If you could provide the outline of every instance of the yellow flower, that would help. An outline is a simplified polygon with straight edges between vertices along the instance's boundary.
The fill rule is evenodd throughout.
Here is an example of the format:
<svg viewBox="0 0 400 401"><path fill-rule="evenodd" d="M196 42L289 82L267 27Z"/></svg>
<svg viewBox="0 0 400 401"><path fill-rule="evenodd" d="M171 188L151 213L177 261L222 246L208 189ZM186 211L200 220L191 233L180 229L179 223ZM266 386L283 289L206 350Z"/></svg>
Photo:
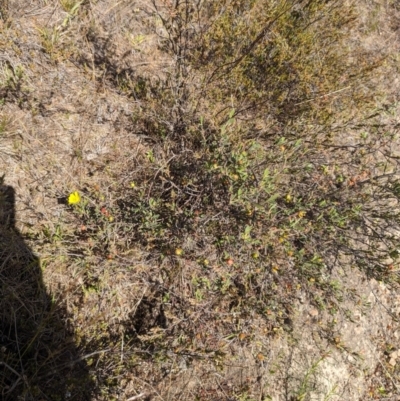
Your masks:
<svg viewBox="0 0 400 401"><path fill-rule="evenodd" d="M68 204L71 205L79 203L81 199L80 194L79 195L78 191L75 191L70 194L68 198Z"/></svg>
<svg viewBox="0 0 400 401"><path fill-rule="evenodd" d="M178 247L175 251L175 254L178 256L182 256L183 254L183 249L179 248Z"/></svg>

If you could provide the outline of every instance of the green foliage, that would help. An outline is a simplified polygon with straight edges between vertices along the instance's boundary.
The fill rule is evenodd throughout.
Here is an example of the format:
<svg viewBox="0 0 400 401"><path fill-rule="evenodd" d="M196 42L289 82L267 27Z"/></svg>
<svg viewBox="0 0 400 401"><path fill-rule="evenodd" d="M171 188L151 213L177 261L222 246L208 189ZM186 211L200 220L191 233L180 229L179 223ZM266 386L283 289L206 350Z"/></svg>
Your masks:
<svg viewBox="0 0 400 401"><path fill-rule="evenodd" d="M0 136L6 133L8 125L9 125L10 121L10 120L7 116L3 115L4 116L0 117Z"/></svg>
<svg viewBox="0 0 400 401"><path fill-rule="evenodd" d="M24 75L24 68L20 65L15 66L15 67L8 64L5 64L1 66L0 86L0 90L4 91L5 90L15 91L20 90Z"/></svg>

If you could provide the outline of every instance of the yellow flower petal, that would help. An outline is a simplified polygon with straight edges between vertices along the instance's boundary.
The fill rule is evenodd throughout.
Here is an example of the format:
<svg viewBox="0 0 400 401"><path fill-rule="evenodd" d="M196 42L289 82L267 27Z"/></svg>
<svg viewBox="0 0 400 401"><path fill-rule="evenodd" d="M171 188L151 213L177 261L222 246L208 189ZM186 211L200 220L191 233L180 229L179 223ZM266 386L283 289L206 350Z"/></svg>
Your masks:
<svg viewBox="0 0 400 401"><path fill-rule="evenodd" d="M81 199L80 194L76 191L70 194L68 198L68 204L71 205L79 203Z"/></svg>

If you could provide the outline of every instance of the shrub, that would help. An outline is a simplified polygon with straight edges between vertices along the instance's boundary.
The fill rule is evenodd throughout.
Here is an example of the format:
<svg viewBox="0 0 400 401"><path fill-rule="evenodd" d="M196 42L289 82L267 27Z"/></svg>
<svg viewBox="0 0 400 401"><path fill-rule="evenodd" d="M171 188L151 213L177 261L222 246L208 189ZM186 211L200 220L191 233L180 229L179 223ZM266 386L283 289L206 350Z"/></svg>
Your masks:
<svg viewBox="0 0 400 401"><path fill-rule="evenodd" d="M184 249L184 259L197 262L202 275L209 284L201 286L202 297L225 302L226 296L243 311L265 313L271 303L280 303L287 312L299 288L312 294L321 293L326 301L340 297L330 273L339 264L356 265L378 280L389 276L392 263L386 256L395 254L398 217L393 206L397 201L395 172L398 160L391 152L391 144L396 138L397 131L375 123L372 113L373 95L358 85L383 66L382 59L346 45L351 26L356 17L355 11L341 1L295 1L267 1L232 2L219 4L179 2L171 9L158 11L168 35L164 46L175 56L176 68L165 84L158 87L160 97L151 104L159 117L152 113L144 126L148 135L155 140L154 150L142 156L140 174L132 173L129 179L136 183L120 200L121 217L131 228L131 234L162 261L166 258L176 266L175 248ZM174 275L168 273L171 287L176 285Z"/></svg>
<svg viewBox="0 0 400 401"><path fill-rule="evenodd" d="M216 365L221 364L221 355L215 343L205 350L195 346L197 333L208 326L217 338L240 335L242 322L261 318L270 334L289 327L294 303L301 291L318 307L336 307L343 297L343 290L337 278L337 268L344 266L348 275L355 266L376 279L397 282L398 236L399 222L398 203L400 192L397 176L398 158L391 146L397 140L398 126L380 123L389 106L378 102L379 93L373 88L372 75L384 73L385 54L370 54L350 39L357 16L356 10L344 1L299 0L285 1L245 1L152 3L164 27L163 48L174 60L173 69L155 85L141 80L140 99L144 105L142 114L134 117L138 133L146 135L149 150L139 154L123 173L124 181L118 189L118 206L112 213L118 223L119 236L137 242L160 267L160 275L151 282L161 309L176 323L169 326L158 316L153 322L163 321L161 333L154 331L156 323L139 332L137 321L130 329L131 338L156 354L162 364L172 355L194 350L203 356L210 352ZM138 93L137 86L132 84L132 96ZM114 177L121 182L121 171Z"/></svg>

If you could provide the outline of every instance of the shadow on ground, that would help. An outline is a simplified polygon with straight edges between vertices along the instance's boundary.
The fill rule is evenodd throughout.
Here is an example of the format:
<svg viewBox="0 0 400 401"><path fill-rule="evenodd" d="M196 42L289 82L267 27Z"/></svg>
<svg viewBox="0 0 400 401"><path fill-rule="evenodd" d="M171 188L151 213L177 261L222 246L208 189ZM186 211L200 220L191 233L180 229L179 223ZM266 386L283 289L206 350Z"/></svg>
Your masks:
<svg viewBox="0 0 400 401"><path fill-rule="evenodd" d="M21 235L15 226L15 194L12 187L0 185L0 399L5 400L83 400L89 400L93 386L88 371L85 360L74 345L72 333L66 326L66 311L53 300L43 284L40 262L25 243Z"/></svg>

